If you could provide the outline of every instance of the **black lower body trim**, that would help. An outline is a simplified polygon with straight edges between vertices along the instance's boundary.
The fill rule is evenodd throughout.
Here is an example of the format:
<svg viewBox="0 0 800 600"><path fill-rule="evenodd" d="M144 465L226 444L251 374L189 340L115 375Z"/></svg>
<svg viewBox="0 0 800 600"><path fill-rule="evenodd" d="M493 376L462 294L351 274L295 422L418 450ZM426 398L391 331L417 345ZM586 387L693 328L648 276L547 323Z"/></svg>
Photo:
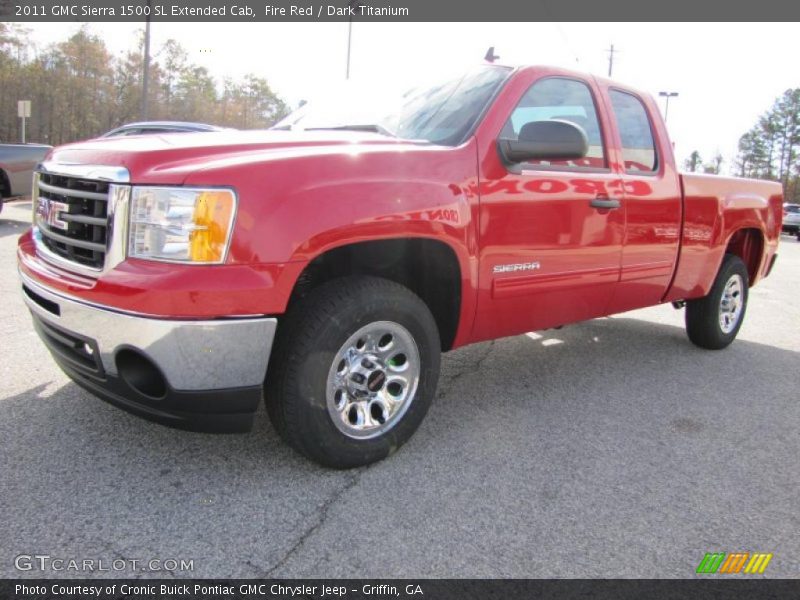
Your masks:
<svg viewBox="0 0 800 600"><path fill-rule="evenodd" d="M214 433L241 433L251 430L255 412L262 399L262 386L227 389L192 391L179 391L168 389L164 397L153 400L131 388L123 379L106 374L98 376L88 374L51 349L51 353L59 366L73 381L94 395L126 411L155 422L183 430Z"/></svg>

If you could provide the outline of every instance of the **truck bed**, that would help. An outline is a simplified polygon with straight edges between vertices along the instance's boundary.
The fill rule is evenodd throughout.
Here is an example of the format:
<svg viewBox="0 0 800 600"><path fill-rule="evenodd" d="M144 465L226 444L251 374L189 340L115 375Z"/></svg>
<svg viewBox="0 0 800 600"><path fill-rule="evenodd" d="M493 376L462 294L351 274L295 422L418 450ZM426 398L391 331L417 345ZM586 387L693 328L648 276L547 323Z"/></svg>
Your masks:
<svg viewBox="0 0 800 600"><path fill-rule="evenodd" d="M759 240L766 251L760 265L750 273L750 286L766 274L773 261L780 234L782 214L782 186L777 182L691 173L680 174L681 187L683 194L683 210L684 218L681 236L681 252L672 285L665 299L671 301L700 297L708 293L724 254L730 243L745 243L732 238L735 231L743 229L754 230L754 239Z"/></svg>

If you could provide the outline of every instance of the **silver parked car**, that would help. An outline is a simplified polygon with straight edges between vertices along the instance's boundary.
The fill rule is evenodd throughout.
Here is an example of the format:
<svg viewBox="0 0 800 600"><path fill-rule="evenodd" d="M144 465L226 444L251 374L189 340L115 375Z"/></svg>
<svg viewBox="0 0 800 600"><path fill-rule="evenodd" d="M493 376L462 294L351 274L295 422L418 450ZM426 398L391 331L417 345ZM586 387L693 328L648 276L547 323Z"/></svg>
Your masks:
<svg viewBox="0 0 800 600"><path fill-rule="evenodd" d="M800 239L800 204L785 203L783 207L783 223L782 228L783 232L797 235L799 241Z"/></svg>
<svg viewBox="0 0 800 600"><path fill-rule="evenodd" d="M223 131L229 129L208 124L202 123L176 121L147 121L127 124L112 130L99 137L105 138L112 137L174 133L204 132Z"/></svg>
<svg viewBox="0 0 800 600"><path fill-rule="evenodd" d="M38 163L42 161L52 147L47 145L33 144L0 144L0 211L2 207L2 199L6 197L29 195L31 191L33 170Z"/></svg>

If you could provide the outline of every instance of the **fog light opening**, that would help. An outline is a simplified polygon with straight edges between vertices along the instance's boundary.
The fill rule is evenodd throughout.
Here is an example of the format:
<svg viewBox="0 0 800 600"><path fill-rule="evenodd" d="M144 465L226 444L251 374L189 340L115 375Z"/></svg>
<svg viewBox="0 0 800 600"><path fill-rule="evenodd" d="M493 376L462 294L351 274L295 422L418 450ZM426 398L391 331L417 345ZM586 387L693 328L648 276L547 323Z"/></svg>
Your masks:
<svg viewBox="0 0 800 600"><path fill-rule="evenodd" d="M123 349L116 354L116 364L120 376L129 386L139 393L152 399L162 399L166 396L167 388L165 379L158 367L149 359L137 351L129 349Z"/></svg>

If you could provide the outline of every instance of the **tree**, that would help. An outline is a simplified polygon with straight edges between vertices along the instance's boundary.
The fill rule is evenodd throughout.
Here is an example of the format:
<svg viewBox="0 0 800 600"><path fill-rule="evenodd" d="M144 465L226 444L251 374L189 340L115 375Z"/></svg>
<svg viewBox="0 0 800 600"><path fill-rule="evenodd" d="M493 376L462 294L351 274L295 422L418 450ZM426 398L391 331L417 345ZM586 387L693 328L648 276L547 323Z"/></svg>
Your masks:
<svg viewBox="0 0 800 600"><path fill-rule="evenodd" d="M25 89L25 79L23 75L24 63L27 56L25 38L28 31L15 24L0 22L0 140L15 141L18 137L18 130L16 101L22 99Z"/></svg>
<svg viewBox="0 0 800 600"><path fill-rule="evenodd" d="M694 150L690 155L684 162L684 167L687 171L692 172L696 172L698 168L702 163L701 157L698 151Z"/></svg>
<svg viewBox="0 0 800 600"><path fill-rule="evenodd" d="M288 113L288 109L285 103L272 91L266 80L249 73L241 84L226 80L218 116L219 122L225 125L246 128L262 128L270 125L277 121Z"/></svg>
<svg viewBox="0 0 800 600"><path fill-rule="evenodd" d="M800 88L786 90L783 95L776 99L771 108L762 115L754 126L740 138L736 163L737 173L742 176L779 181L783 186L785 200L795 202L800 200L800 162L797 157L800 150Z"/></svg>
<svg viewBox="0 0 800 600"><path fill-rule="evenodd" d="M84 25L81 29L66 41L57 46L59 55L58 66L61 76L59 83L66 105L60 109L66 112L66 118L62 120L64 133L58 143L66 141L99 135L109 126L108 114L112 104L114 93L112 60L102 40L88 31L88 26Z"/></svg>
<svg viewBox="0 0 800 600"><path fill-rule="evenodd" d="M19 137L16 101L22 99L32 99L32 117L28 124L29 140L57 145L93 137L119 125L139 119L141 105L143 60L143 32L139 33L135 46L119 56L112 56L102 40L86 26L66 40L51 44L40 51L29 43L27 30L15 24L0 23L0 141L16 141ZM263 78L251 73L240 81L226 79L220 88L207 69L191 62L186 51L174 40L168 40L155 54L149 70L149 111L152 119L191 120L242 128L267 127L287 114L287 107Z"/></svg>
<svg viewBox="0 0 800 600"><path fill-rule="evenodd" d="M162 91L163 109L167 112L171 112L177 94L178 82L183 79L186 73L190 68L188 60L188 55L184 48L174 39L168 39L165 43L158 55L162 62L164 71L161 86Z"/></svg>
<svg viewBox="0 0 800 600"><path fill-rule="evenodd" d="M703 164L703 173L710 174L719 175L721 171L721 166L723 162L723 156L718 152L712 160L711 162Z"/></svg>
<svg viewBox="0 0 800 600"><path fill-rule="evenodd" d="M179 106L168 112L168 114L180 114L182 119L192 121L214 121L217 101L217 95L215 83L205 67L193 65L183 70L177 84L175 98Z"/></svg>

